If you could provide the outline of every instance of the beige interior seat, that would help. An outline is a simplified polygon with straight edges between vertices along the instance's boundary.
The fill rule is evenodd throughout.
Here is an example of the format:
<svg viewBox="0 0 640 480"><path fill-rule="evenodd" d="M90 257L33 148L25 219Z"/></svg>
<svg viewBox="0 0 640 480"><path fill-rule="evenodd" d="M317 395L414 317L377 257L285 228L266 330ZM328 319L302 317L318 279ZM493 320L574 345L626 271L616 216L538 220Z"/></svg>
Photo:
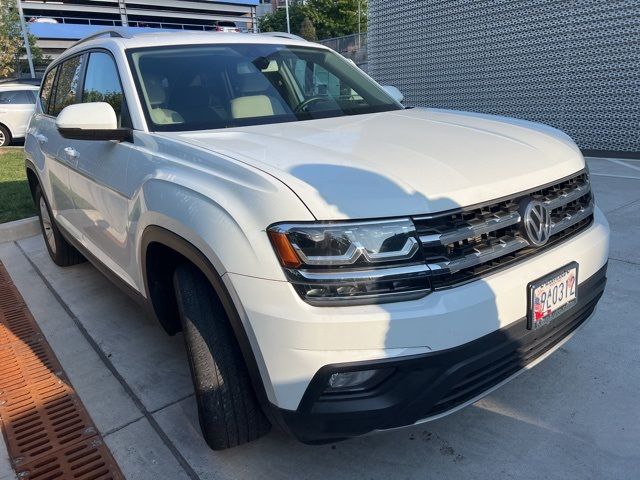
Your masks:
<svg viewBox="0 0 640 480"><path fill-rule="evenodd" d="M265 95L254 95L252 96L248 96L236 98L231 101L231 109L233 118L246 118L267 116L271 116L275 114L274 108L271 98Z"/></svg>
<svg viewBox="0 0 640 480"><path fill-rule="evenodd" d="M155 124L162 125L181 123L184 123L184 120L180 114L175 111L163 107L166 100L166 91L162 84L162 80L159 76L153 75L146 76L144 81L146 93L150 108L150 115L152 120Z"/></svg>
<svg viewBox="0 0 640 480"><path fill-rule="evenodd" d="M260 73L254 73L250 74L245 74L242 80L240 91L244 94L231 100L231 114L234 119L260 117L285 114L286 111L282 103L277 97L277 92L266 77Z"/></svg>

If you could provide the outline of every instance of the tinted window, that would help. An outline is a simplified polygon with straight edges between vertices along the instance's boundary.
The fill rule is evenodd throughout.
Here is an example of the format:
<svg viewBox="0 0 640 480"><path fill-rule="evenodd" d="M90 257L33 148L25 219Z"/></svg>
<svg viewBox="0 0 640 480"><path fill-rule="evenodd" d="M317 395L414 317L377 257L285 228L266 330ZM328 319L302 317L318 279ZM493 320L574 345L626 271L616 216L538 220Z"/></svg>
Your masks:
<svg viewBox="0 0 640 480"><path fill-rule="evenodd" d="M178 47L161 47L140 49L131 53L132 70L137 77L140 94L151 129L164 131L196 130L304 120L396 110L403 108L360 70L336 53L325 49L279 45L234 44Z"/></svg>
<svg viewBox="0 0 640 480"><path fill-rule="evenodd" d="M82 103L93 102L105 102L110 104L114 109L118 118L119 124L121 124L122 118L124 97L115 63L110 55L102 52L92 52L89 57L82 98Z"/></svg>
<svg viewBox="0 0 640 480"><path fill-rule="evenodd" d="M51 95L54 80L58 68L56 67L47 73L46 77L44 78L40 93L41 104L43 112L48 113L48 106Z"/></svg>
<svg viewBox="0 0 640 480"><path fill-rule="evenodd" d="M53 100L52 109L50 106L48 113L56 117L64 107L77 103L77 94L82 68L82 64L84 56L80 55L66 61L59 66L60 70L55 87L55 94Z"/></svg>
<svg viewBox="0 0 640 480"><path fill-rule="evenodd" d="M29 91L21 90L10 91L0 92L0 104L34 104L35 102L33 97Z"/></svg>

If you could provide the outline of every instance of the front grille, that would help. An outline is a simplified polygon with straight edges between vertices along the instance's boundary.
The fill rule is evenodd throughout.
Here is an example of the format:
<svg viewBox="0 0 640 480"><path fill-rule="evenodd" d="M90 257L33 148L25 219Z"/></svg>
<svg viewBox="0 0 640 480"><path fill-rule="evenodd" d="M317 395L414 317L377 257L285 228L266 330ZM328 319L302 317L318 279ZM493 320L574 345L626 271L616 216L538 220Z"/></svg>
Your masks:
<svg viewBox="0 0 640 480"><path fill-rule="evenodd" d="M520 194L485 205L427 216L413 218L421 241L426 262L431 272L433 289L452 287L490 273L536 254L576 234L590 225L593 219L594 204L587 172L582 173L554 184ZM521 206L529 200L536 200L544 203L551 215L551 227L549 241L541 247L534 246L522 232Z"/></svg>

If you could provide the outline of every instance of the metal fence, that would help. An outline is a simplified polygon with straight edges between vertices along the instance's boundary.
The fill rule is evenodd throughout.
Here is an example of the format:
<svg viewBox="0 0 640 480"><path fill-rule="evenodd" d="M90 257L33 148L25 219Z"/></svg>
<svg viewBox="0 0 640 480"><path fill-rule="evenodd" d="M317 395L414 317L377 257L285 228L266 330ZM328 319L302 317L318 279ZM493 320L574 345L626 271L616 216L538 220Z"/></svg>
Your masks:
<svg viewBox="0 0 640 480"><path fill-rule="evenodd" d="M403 91L408 104L476 111L518 117L549 124L569 132L582 149L640 153L640 0L480 0L471 2L455 0L369 0L369 73L379 82L395 85Z"/></svg>
<svg viewBox="0 0 640 480"><path fill-rule="evenodd" d="M332 49L355 62L359 67L366 71L368 62L367 47L367 33L349 35L348 36L338 37L322 40L318 42Z"/></svg>

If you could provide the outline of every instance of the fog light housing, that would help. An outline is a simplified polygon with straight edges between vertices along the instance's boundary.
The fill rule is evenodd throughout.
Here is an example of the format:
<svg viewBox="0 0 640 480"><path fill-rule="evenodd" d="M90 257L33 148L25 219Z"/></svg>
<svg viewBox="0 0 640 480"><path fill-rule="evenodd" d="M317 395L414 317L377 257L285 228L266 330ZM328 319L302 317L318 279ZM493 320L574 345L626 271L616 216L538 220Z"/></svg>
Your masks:
<svg viewBox="0 0 640 480"><path fill-rule="evenodd" d="M358 392L370 389L377 386L389 377L392 373L394 369L388 368L382 369L339 372L333 373L329 378L327 382L327 386L324 393L337 393Z"/></svg>

